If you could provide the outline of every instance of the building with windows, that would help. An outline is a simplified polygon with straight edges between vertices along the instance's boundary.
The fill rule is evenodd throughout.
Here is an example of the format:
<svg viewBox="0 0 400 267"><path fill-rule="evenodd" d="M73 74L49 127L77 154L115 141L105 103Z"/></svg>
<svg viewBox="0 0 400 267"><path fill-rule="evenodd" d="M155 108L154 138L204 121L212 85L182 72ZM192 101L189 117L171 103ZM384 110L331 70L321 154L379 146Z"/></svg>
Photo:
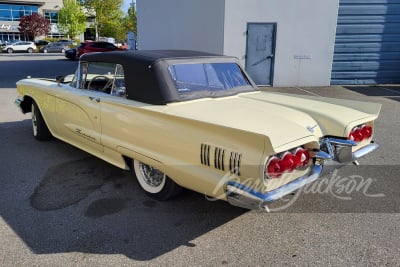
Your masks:
<svg viewBox="0 0 400 267"><path fill-rule="evenodd" d="M187 49L236 56L258 85L286 86L323 86L333 84L359 84L400 83L400 0L241 0L137 0L138 28L139 49Z"/></svg>
<svg viewBox="0 0 400 267"><path fill-rule="evenodd" d="M62 0L53 0L49 1L43 0L34 0L12 1L10 0L6 1L0 0L0 44L6 41L19 40L25 40L28 38L20 33L18 29L21 17L35 13L41 14L50 21L51 29L50 33L47 35L50 37L59 37L63 36L59 31L57 26L58 20L58 13L62 6Z"/></svg>

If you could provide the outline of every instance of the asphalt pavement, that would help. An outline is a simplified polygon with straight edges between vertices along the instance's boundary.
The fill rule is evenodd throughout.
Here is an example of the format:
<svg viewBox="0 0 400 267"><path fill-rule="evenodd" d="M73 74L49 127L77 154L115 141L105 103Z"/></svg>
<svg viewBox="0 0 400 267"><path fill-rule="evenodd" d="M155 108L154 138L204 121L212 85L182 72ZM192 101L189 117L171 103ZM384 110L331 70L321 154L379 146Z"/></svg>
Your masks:
<svg viewBox="0 0 400 267"><path fill-rule="evenodd" d="M360 160L360 166L348 165L322 178L317 182L293 195L271 205L271 213L246 210L234 207L222 201L210 201L200 194L187 191L172 201L159 202L147 197L140 189L130 173L118 169L82 151L56 139L45 142L38 142L32 137L30 115L22 115L13 103L16 97L15 82L24 77L53 77L73 72L78 63L64 59L62 55L0 55L0 187L0 266L277 266L288 265L303 266L307 265L330 266L400 266L400 166L398 133L400 128L400 86L393 85L344 87L338 86L306 88L262 88L271 91L315 95L382 103L382 111L376 123L375 139L380 145L380 149Z"/></svg>

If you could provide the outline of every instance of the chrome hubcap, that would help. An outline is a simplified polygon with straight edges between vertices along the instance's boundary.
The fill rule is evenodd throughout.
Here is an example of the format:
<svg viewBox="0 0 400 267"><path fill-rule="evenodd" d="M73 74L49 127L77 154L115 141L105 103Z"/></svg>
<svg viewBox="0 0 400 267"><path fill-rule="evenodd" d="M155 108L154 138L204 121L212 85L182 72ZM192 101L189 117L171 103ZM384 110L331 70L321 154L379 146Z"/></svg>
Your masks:
<svg viewBox="0 0 400 267"><path fill-rule="evenodd" d="M160 186L165 178L165 175L160 171L148 165L141 163L140 164L140 171L144 180L146 183L147 184L152 187L156 187Z"/></svg>

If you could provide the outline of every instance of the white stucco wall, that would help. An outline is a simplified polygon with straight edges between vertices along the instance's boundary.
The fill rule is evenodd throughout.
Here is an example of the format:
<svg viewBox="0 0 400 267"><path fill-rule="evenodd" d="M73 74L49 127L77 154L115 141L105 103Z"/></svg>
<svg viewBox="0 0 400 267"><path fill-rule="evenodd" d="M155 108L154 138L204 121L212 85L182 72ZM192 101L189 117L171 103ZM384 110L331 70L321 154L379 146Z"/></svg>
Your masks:
<svg viewBox="0 0 400 267"><path fill-rule="evenodd" d="M223 54L224 10L224 0L203 0L199 1L195 0L137 0L138 28L139 49L186 49Z"/></svg>
<svg viewBox="0 0 400 267"><path fill-rule="evenodd" d="M273 82L273 86L324 86L330 84L330 80L339 0L206 0L137 0L139 49L186 49L197 50L235 56L239 58L243 66L245 65L247 23L261 22L272 23L277 23L276 43Z"/></svg>
<svg viewBox="0 0 400 267"><path fill-rule="evenodd" d="M331 72L338 7L338 0L255 0L248 1L244 0L227 0L225 14L225 31L224 54L238 56L244 66L246 50L246 31L248 22L277 22L275 58L273 86L316 86L329 85ZM311 59L294 59L298 56Z"/></svg>

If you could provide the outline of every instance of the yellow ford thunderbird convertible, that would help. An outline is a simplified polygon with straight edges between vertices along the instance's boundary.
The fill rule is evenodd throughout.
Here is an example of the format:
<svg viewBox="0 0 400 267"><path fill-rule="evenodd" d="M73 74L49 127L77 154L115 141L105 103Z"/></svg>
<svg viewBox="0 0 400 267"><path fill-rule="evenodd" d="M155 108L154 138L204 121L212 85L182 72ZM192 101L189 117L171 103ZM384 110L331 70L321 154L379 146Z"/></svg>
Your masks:
<svg viewBox="0 0 400 267"><path fill-rule="evenodd" d="M265 208L268 202L276 200L318 179L329 165L351 163L376 149L378 145L373 142L374 122L380 112L381 104L308 96L278 94L260 91L234 58L192 51L150 51L94 53L82 55L75 74L54 80L44 79L22 79L17 84L19 97L16 101L24 113L32 112L33 136L39 140L46 140L53 136L96 156L120 168L131 171L144 191L156 199L165 200L176 196L184 187L217 199L223 199L234 205L252 209Z"/></svg>

